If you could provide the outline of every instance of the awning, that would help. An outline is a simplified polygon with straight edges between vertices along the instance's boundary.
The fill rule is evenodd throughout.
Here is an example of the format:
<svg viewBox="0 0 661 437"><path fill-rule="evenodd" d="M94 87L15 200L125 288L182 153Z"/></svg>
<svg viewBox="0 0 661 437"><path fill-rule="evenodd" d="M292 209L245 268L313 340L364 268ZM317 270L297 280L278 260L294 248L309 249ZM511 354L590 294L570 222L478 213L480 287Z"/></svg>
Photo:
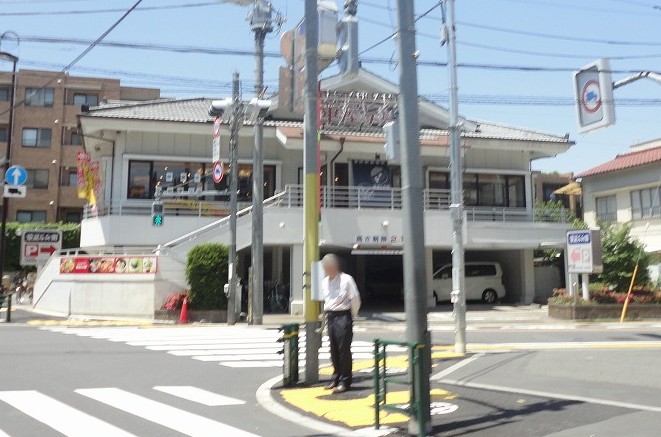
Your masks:
<svg viewBox="0 0 661 437"><path fill-rule="evenodd" d="M582 195L582 188L580 183L576 182L572 182L554 191L554 194L565 195L574 195L578 196Z"/></svg>

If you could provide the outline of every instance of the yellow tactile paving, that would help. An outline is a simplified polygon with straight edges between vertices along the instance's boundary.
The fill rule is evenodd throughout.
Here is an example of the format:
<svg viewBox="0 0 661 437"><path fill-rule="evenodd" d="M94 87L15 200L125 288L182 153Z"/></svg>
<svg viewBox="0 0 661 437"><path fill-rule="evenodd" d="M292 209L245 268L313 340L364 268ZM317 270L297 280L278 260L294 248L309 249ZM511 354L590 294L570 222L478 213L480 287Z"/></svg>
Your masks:
<svg viewBox="0 0 661 437"><path fill-rule="evenodd" d="M288 389L281 391L282 398L289 404L314 415L330 421L342 423L350 427L365 427L374 425L374 394L362 398L354 399L341 399L322 387L311 387L298 389ZM380 422L384 424L392 424L403 423L409 420L408 416L398 413L382 412ZM409 402L410 391L388 392L387 403L392 404L405 404ZM431 393L432 401L440 401L454 399L458 396L442 389L432 389Z"/></svg>

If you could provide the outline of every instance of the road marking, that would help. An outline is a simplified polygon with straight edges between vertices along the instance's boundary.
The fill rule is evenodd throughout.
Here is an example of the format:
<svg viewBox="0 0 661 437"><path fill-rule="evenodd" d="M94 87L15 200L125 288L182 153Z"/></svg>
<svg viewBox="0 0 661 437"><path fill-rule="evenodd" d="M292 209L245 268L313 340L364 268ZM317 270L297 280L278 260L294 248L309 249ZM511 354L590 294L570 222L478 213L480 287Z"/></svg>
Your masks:
<svg viewBox="0 0 661 437"><path fill-rule="evenodd" d="M443 384L461 386L471 388L481 389L534 396L582 402L587 403L610 406L622 408L661 413L661 407L630 403L580 396L569 395L565 394L525 389L486 384L463 381L451 380L443 380Z"/></svg>
<svg viewBox="0 0 661 437"><path fill-rule="evenodd" d="M115 388L102 388L100 389L86 389L76 390L77 393L110 406L179 432L190 437L216 437L221 436L244 437L257 437L256 435L222 423L191 413Z"/></svg>
<svg viewBox="0 0 661 437"><path fill-rule="evenodd" d="M283 364L282 361L229 361L225 362L219 362L218 364L222 366L233 368L257 368L278 367L282 367Z"/></svg>
<svg viewBox="0 0 661 437"><path fill-rule="evenodd" d="M211 407L220 406L243 405L247 402L241 400L225 396L192 386L155 386L154 390L160 391L177 397Z"/></svg>
<svg viewBox="0 0 661 437"><path fill-rule="evenodd" d="M471 352L515 351L522 350L565 350L588 349L654 349L661 348L661 341L627 341L625 342L549 342L527 343L523 342L519 343L495 343L491 344L477 343L471 343L467 345L467 349ZM434 346L432 350L453 350L454 346Z"/></svg>
<svg viewBox="0 0 661 437"><path fill-rule="evenodd" d="M0 431L0 437L10 437L9 435L5 433L1 430Z"/></svg>
<svg viewBox="0 0 661 437"><path fill-rule="evenodd" d="M0 399L38 421L69 437L88 437L92 435L96 437L136 437L136 436L49 397L36 391L6 391L0 393Z"/></svg>
<svg viewBox="0 0 661 437"><path fill-rule="evenodd" d="M469 364L481 357L485 354L476 354L465 359L437 373L431 377L431 380L436 381L440 380L444 378L457 370L464 367Z"/></svg>

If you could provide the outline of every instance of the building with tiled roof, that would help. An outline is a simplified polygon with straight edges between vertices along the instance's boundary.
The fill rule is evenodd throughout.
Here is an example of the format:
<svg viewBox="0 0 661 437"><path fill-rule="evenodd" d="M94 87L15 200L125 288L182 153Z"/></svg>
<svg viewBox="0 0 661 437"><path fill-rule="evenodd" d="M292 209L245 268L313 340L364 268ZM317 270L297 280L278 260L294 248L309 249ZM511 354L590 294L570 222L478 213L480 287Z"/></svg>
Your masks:
<svg viewBox="0 0 661 437"><path fill-rule="evenodd" d="M584 207L584 219L591 225L595 226L603 222L631 223L632 234L641 240L649 252L657 252L661 250L661 138L635 145L628 152L619 154L613 159L575 175L581 179Z"/></svg>

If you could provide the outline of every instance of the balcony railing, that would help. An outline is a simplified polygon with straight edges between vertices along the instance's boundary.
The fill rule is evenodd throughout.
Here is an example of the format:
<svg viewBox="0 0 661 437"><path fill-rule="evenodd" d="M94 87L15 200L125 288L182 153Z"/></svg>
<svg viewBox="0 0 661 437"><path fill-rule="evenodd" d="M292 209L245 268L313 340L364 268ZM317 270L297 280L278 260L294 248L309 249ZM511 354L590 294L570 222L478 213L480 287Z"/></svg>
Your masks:
<svg viewBox="0 0 661 437"><path fill-rule="evenodd" d="M402 191L398 188L366 187L357 186L347 187L333 187L325 186L320 188L320 205L322 209L340 208L345 209L371 209L400 210L402 206ZM550 214L523 208L485 207L466 207L465 211L469 221L528 222L567 222L571 219L567 210L557 210ZM166 214L177 216L208 217L224 217L230 212L228 202L209 202L189 200L172 200L164 202ZM85 218L113 215L145 215L150 213L152 201L140 201L133 200L115 203L95 209L88 206L85 210ZM264 201L266 207L294 208L303 207L304 190L302 185L287 185L283 191ZM440 211L449 210L451 202L450 190L436 189L424 189L423 194L423 207L425 211ZM243 216L251 212L250 204L240 203L239 208Z"/></svg>

